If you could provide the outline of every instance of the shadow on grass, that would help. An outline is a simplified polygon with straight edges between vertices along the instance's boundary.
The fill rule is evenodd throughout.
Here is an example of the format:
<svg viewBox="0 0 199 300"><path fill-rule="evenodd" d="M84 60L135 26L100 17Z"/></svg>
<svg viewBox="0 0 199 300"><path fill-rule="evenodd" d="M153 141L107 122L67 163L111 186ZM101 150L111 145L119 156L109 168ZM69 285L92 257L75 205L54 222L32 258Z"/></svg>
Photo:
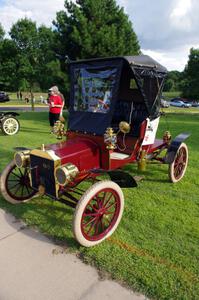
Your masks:
<svg viewBox="0 0 199 300"><path fill-rule="evenodd" d="M43 134L44 133L45 134L51 132L47 130L46 131L42 131L38 128L39 129L35 128L30 128L26 127L28 128L24 127L19 131L24 132L29 132L42 133Z"/></svg>
<svg viewBox="0 0 199 300"><path fill-rule="evenodd" d="M49 121L48 114L50 113L46 112L22 112L18 118L20 119L18 120L25 121L32 121L36 122L34 121L41 123L45 123ZM68 117L68 113L66 112L65 111L63 115L65 119L67 122Z"/></svg>
<svg viewBox="0 0 199 300"><path fill-rule="evenodd" d="M167 182L167 180L165 179L160 179L160 172L166 175L168 172L168 166L165 164L157 164L159 163L151 164L150 163L146 165L146 169L147 170L143 171L138 170L137 165L138 164L131 164L127 165L122 169L127 172L131 175L134 176L134 175L143 176L148 181L152 181ZM155 176L157 172L158 179L157 180ZM150 177L151 175L152 179L148 178L149 175Z"/></svg>

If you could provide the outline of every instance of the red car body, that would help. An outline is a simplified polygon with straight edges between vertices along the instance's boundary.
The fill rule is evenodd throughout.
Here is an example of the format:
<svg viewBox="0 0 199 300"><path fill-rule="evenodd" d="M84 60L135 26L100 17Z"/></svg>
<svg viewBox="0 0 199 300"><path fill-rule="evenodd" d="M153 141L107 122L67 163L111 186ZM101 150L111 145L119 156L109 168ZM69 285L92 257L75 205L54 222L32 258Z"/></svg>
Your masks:
<svg viewBox="0 0 199 300"><path fill-rule="evenodd" d="M64 134L64 141L49 145L42 145L41 149L36 148L32 150L26 149L15 154L15 160L7 166L1 179L1 191L7 201L14 203L18 203L29 200L36 194L45 195L74 207L75 211L73 225L74 236L80 244L90 247L99 243L112 234L120 222L124 205L124 198L121 187L136 187L137 183L131 174L123 171L122 167L130 163L138 163L139 170L145 170L146 160L153 160L157 162L169 165L169 177L172 182L177 182L185 175L188 159L188 152L187 147L183 142L189 135L185 133L180 134L172 142L170 133L166 131L162 139L155 139L160 116L161 94L167 70L148 56L141 55L132 57L120 57L77 61L70 64L71 85L68 130L64 132L62 124L58 122L56 129L57 135ZM91 183L90 189L85 190L80 187L83 182ZM112 180L100 180L100 176L109 175ZM166 154L162 155L162 150L166 150Z"/></svg>

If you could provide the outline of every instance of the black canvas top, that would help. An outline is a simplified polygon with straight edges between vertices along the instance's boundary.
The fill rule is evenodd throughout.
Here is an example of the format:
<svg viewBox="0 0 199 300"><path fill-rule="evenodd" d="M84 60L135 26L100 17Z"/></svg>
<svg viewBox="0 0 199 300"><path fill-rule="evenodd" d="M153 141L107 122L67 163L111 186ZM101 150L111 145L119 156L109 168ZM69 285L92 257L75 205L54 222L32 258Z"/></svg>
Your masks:
<svg viewBox="0 0 199 300"><path fill-rule="evenodd" d="M167 73L167 69L150 57L146 55L140 55L138 56L130 56L103 58L92 59L73 61L70 64L71 86L70 94L69 125L70 130L92 133L99 135L103 134L107 127L111 126L112 119L115 111L117 102L126 101L126 97L121 97L120 90L126 91L130 88L126 86L125 82L129 82L129 78L134 78L140 94L139 101L145 106L146 114L150 119L154 119L159 115L160 105L160 97L165 77ZM102 100L106 99L106 104L101 104ZM136 101L135 96L129 101Z"/></svg>
<svg viewBox="0 0 199 300"><path fill-rule="evenodd" d="M147 55L140 55L138 56L125 56L124 59L126 59L130 65L131 66L143 67L152 68L156 69L158 72L167 73L167 69L159 63L149 56Z"/></svg>
<svg viewBox="0 0 199 300"><path fill-rule="evenodd" d="M168 72L167 69L155 60L149 56L147 55L139 55L135 56L124 56L114 57L96 58L82 60L74 61L70 62L73 64L78 63L87 63L95 61L105 61L110 60L121 59L126 60L129 64L131 66L138 67L151 68L155 69L159 72L166 73Z"/></svg>

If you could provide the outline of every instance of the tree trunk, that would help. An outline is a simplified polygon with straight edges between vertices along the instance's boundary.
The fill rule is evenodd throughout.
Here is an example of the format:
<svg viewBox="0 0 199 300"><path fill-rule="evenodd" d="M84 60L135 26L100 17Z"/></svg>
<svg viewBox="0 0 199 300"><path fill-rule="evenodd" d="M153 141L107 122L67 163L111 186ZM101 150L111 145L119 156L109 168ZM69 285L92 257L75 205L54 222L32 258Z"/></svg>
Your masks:
<svg viewBox="0 0 199 300"><path fill-rule="evenodd" d="M34 96L32 90L32 88L30 88L31 101L31 105L32 111L36 110L34 108Z"/></svg>

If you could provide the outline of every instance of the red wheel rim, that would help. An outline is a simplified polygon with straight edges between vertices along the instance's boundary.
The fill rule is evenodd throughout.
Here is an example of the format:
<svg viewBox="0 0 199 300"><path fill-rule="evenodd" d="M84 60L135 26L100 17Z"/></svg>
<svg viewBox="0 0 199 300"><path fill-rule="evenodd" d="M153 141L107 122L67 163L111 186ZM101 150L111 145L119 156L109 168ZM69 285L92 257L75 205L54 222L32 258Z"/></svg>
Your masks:
<svg viewBox="0 0 199 300"><path fill-rule="evenodd" d="M97 192L90 200L86 206L82 215L81 224L81 230L84 237L88 240L92 241L96 241L102 239L112 229L116 222L118 218L121 206L119 194L113 189L109 188L105 188Z"/></svg>
<svg viewBox="0 0 199 300"><path fill-rule="evenodd" d="M178 152L174 162L174 174L173 174L176 180L177 180L182 176L186 165L187 159L187 153L185 148L183 147L181 147Z"/></svg>
<svg viewBox="0 0 199 300"><path fill-rule="evenodd" d="M5 186L6 184L6 190L10 197L17 201L23 201L28 199L32 197L36 192L31 188L30 184L30 180L28 174L27 169L21 169L16 166L13 166L7 176Z"/></svg>

